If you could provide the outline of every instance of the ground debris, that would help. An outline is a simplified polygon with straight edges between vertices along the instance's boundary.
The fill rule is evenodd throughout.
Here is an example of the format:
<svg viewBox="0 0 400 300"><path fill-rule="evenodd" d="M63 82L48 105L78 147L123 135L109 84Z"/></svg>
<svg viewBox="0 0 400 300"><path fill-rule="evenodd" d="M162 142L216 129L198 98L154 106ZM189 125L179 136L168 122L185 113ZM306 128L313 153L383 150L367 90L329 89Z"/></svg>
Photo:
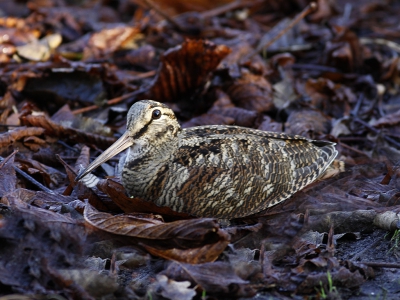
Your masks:
<svg viewBox="0 0 400 300"><path fill-rule="evenodd" d="M320 0L313 3L298 0L282 1L181 0L107 1L12 1L2 1L0 23L0 294L1 299L172 299L233 299L237 298L270 299L342 299L399 298L399 288L400 138L399 47L398 20L400 4L395 1L376 3L361 1ZM340 172L329 178L322 178L281 203L256 215L229 221L195 217L128 196L119 180L123 154L92 173L90 187L75 180L80 168L86 166L125 131L127 110L136 101L148 98L162 102L171 107L183 127L217 124L241 126L304 136L311 139L336 142Z"/></svg>

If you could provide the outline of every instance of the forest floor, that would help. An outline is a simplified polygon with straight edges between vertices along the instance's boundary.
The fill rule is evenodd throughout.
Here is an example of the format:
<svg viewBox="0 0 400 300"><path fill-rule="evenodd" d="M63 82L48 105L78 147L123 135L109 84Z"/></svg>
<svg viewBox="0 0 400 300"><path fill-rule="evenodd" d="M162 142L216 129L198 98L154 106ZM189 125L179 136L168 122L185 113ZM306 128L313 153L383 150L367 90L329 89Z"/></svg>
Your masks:
<svg viewBox="0 0 400 300"><path fill-rule="evenodd" d="M98 0L0 0L0 300L23 299L327 299L398 299L400 295L400 169L400 68L399 1L394 1L290 0L286 1L174 0ZM334 141L345 170L328 179L315 182L283 202L258 214L222 223L213 218L196 218L126 195L115 170L120 156L112 159L93 172L98 178L91 187L74 180L80 170L115 142L125 132L127 112L132 104L143 99L153 99L166 104L173 110L183 128L201 125L235 125L269 131L301 135L311 139Z"/></svg>

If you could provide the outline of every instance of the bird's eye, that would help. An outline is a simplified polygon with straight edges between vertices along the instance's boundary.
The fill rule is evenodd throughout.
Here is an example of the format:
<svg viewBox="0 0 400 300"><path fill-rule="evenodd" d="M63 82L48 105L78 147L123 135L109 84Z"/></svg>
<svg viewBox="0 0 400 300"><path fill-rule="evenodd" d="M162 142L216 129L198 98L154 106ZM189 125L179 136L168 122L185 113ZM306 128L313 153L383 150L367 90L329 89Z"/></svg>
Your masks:
<svg viewBox="0 0 400 300"><path fill-rule="evenodd" d="M159 119L161 116L161 111L157 109L155 109L152 113L152 119Z"/></svg>

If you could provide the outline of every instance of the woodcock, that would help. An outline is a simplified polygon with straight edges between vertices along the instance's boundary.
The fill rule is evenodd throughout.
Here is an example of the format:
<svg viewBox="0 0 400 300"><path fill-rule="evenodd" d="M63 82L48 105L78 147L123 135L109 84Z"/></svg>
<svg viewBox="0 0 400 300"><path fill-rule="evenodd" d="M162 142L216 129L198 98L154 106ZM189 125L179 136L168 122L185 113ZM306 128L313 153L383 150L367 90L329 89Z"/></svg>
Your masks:
<svg viewBox="0 0 400 300"><path fill-rule="evenodd" d="M196 216L229 219L247 216L264 210L283 201L321 176L337 155L334 143L307 139L307 138L234 126L204 126L181 129L176 117L171 109L165 105L151 100L144 100L133 104L127 115L127 131L76 177L78 181L101 164L122 151L128 148L121 174L123 185L129 195L153 202L159 206L169 206L173 211L183 212Z"/></svg>

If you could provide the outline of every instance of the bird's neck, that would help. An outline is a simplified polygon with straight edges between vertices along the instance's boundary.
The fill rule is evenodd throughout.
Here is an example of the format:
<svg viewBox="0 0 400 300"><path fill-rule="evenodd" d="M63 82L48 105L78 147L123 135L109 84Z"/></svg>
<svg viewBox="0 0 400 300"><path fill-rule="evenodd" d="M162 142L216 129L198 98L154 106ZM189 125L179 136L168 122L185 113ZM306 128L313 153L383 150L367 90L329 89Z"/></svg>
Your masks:
<svg viewBox="0 0 400 300"><path fill-rule="evenodd" d="M130 147L126 156L125 164L124 168L134 169L138 168L143 169L147 167L151 167L152 169L157 165L161 165L170 160L173 154L178 146L178 139L175 137L170 137L170 138L162 140L153 139L155 140L141 139L137 140L134 145Z"/></svg>
<svg viewBox="0 0 400 300"><path fill-rule="evenodd" d="M140 197L146 200L156 200L149 198L148 191L159 173L164 169L172 159L172 157L178 146L178 139L174 138L167 142L161 143L158 141L137 141L134 146L129 148L122 171L121 178L122 176L122 181L127 192L130 196L135 196Z"/></svg>

